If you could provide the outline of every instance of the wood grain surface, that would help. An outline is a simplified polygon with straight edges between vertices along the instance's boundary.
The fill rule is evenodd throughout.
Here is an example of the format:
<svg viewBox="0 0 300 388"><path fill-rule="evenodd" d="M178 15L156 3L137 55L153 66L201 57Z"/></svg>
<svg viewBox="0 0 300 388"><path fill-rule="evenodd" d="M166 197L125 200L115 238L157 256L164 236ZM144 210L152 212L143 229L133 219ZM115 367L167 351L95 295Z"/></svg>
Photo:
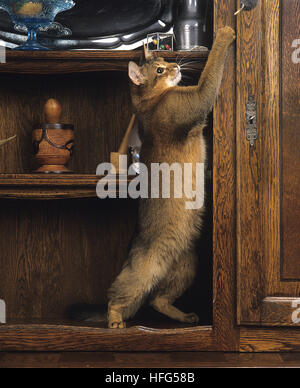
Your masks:
<svg viewBox="0 0 300 388"><path fill-rule="evenodd" d="M300 173L299 171L300 161L300 64L292 61L293 53L296 49L293 45L294 40L299 39L300 33L300 2L296 0L291 0L282 2L281 59L281 133L282 144L281 146L282 156L282 210L281 214L282 226L282 279L295 279L300 280Z"/></svg>
<svg viewBox="0 0 300 388"><path fill-rule="evenodd" d="M63 319L66 306L75 303L107 303L106 291L121 268L127 256L130 243L135 231L138 201L117 200L77 199L95 197L95 190L98 179L94 174L99 163L108 162L110 153L118 149L132 114L128 76L122 71L127 68L128 60L139 60L141 53L112 54L87 52L83 53L49 53L44 56L34 53L9 53L7 66L2 68L0 102L0 129L4 134L16 131L18 139L15 145L8 144L0 155L0 224L7 232L0 235L0 298L6 301L8 324L0 327L0 349L33 350L109 350L194 349L203 350L214 349L211 330L200 327L166 330L173 327L169 321L165 329L129 329L121 333L111 332L104 328L77 327L71 324L64 325ZM31 130L43 121L43 106L49 98L56 98L62 105L62 122L75 125L75 152L69 167L76 173L69 176L45 176L30 174L35 167L32 161ZM206 259L200 266L200 272L194 286L178 303L181 308L194 310L201 315L201 324L211 323L212 296L211 251L211 226L207 225L207 232L199 243L199 253ZM198 75L207 55L194 54L190 55L199 63ZM166 55L171 60L181 58L187 54ZM105 55L112 61L105 64ZM8 323L18 319L18 324ZM27 201L27 199L39 199L39 201ZM36 318L36 324L30 324Z"/></svg>
<svg viewBox="0 0 300 388"><path fill-rule="evenodd" d="M300 367L300 353L257 353L245 354L245 353L197 352L131 352L122 353L120 352L74 352L20 353L9 352L5 353L0 353L0 368L286 368ZM197 371L196 381L203 380L202 371ZM110 373L108 370L104 375ZM101 384L101 377L98 379Z"/></svg>
<svg viewBox="0 0 300 388"><path fill-rule="evenodd" d="M236 66L236 47L232 44L227 60L221 89L215 105L213 131L214 135L213 152L213 215L214 219L213 244L214 308L214 328L215 340L220 350L237 350L239 346L239 333L236 327L236 244L235 236L236 210L236 164L235 160L236 146L235 140L236 134L235 118L236 100L235 82ZM236 7L236 0L228 1L214 1L215 34L220 27L228 25L235 29L236 21L234 14Z"/></svg>
<svg viewBox="0 0 300 388"><path fill-rule="evenodd" d="M260 306L263 296L264 278L263 264L262 215L262 202L263 198L262 187L262 141L263 119L263 76L261 67L263 43L263 9L265 2L259 2L256 8L250 12L243 12L238 16L237 39L237 147L237 256L238 263L237 284L237 317L238 323L244 322L260 322ZM246 137L246 106L251 95L253 96L257 105L257 117L258 139L252 148Z"/></svg>
<svg viewBox="0 0 300 388"><path fill-rule="evenodd" d="M262 304L261 325L266 326L283 326L300 327L300 298L282 297L268 297L263 300Z"/></svg>
<svg viewBox="0 0 300 388"><path fill-rule="evenodd" d="M36 169L33 160L32 133L34 128L39 128L44 121L43 113L45 102L50 98L55 98L61 103L63 111L62 116L63 123L73 124L75 129L75 145L74 154L68 166L74 172L80 174L96 174L96 169L99 163L109 161L110 152L115 151L119 148L132 114L128 76L124 73L105 72L105 73L74 74L68 75L14 75L0 74L1 91L0 96L0 131L3 136L17 134L17 140L5 146L0 152L0 173L29 173Z"/></svg>
<svg viewBox="0 0 300 388"><path fill-rule="evenodd" d="M208 327L196 328L198 327L171 329L156 329L139 326L123 329L116 330L83 326L68 326L55 324L17 325L13 325L0 326L0 351L100 351L175 351L187 351L200 350L206 351L215 349L212 339L212 329Z"/></svg>
<svg viewBox="0 0 300 388"><path fill-rule="evenodd" d="M245 63L244 69L240 67L240 73L242 84L251 89L258 103L258 140L254 147L250 147L244 136L246 92L241 89L238 121L241 128L241 133L238 139L238 244L238 322L247 325L274 325L274 316L266 312L265 298L274 297L285 297L298 298L300 293L299 281L283 282L281 271L281 198L280 189L282 180L280 159L281 141L280 112L282 105L280 101L281 70L280 63L280 20L285 17L283 2L275 1L263 1L253 14L251 24L249 18L245 37L241 42L242 52L242 63L247 57L246 51L255 50ZM279 313L277 321L278 327L282 317L282 325L286 325L286 319L283 313ZM297 252L290 263L295 269L297 265ZM251 60L258 54L254 67ZM250 78L247 83L244 78L248 73ZM244 14L244 22L251 16ZM257 37L261 25L261 38ZM290 84L289 93L294 93ZM286 170L285 174L296 174ZM296 18L298 13L293 12ZM269 316L270 322L266 322Z"/></svg>
<svg viewBox="0 0 300 388"><path fill-rule="evenodd" d="M240 351L243 352L300 352L300 332L298 327L294 329L281 327L282 328L256 328L242 327L240 331Z"/></svg>
<svg viewBox="0 0 300 388"><path fill-rule="evenodd" d="M74 303L105 303L107 299L106 294L109 286L121 268L127 256L128 248L135 230L138 201L126 200L100 200L96 199L82 200L44 201L1 200L0 225L4 232L0 234L0 261L1 265L0 278L0 297L6 302L8 319L62 319L67 306Z"/></svg>
<svg viewBox="0 0 300 388"><path fill-rule="evenodd" d="M59 74L102 71L127 71L129 61L134 61L139 62L143 55L141 50L132 51L104 50L93 51L93 50L73 51L68 51L30 52L21 52L7 51L6 64L0 64L0 72L8 73L31 74ZM203 68L206 62L209 51L188 53L182 52L159 52L157 55L164 58L169 61L177 61L186 57L190 60L194 60L198 63L200 68Z"/></svg>
<svg viewBox="0 0 300 388"><path fill-rule="evenodd" d="M96 190L97 184L103 177L94 175L61 174L48 175L50 174L0 174L0 198L13 199L49 200L80 198L96 198L97 194ZM130 178L124 180L116 175L116 192L127 188ZM114 194L113 190L110 194Z"/></svg>
<svg viewBox="0 0 300 388"><path fill-rule="evenodd" d="M202 324L211 326L183 327L159 318L155 323L145 320L130 323L128 329L113 331L101 326L67 324L63 318L65 307L75 302L106 303L106 290L124 262L136 226L137 201L81 199L70 198L90 194L95 181L95 170L98 163L109 160L109 153L118 149L132 113L127 76L124 72L130 59L138 61L142 53L50 53L43 59L40 54L8 53L9 63L1 68L0 129L5 137L18 133L18 141L5 146L0 155L0 171L8 175L0 177L0 193L5 194L5 190L31 193L46 190L53 199L66 195L69 200L45 201L1 200L0 224L4 232L0 236L0 297L8 303L8 324L0 326L0 350L88 351L110 350L129 351L186 351L209 350L253 352L300 351L300 328L287 327L293 310L290 306L300 294L297 255L283 242L284 259L281 264L281 219L284 233L288 230L286 225L297 226L297 216L290 209L297 209L297 191L291 192L291 182L298 184L293 165L299 154L294 150L298 115L292 112L296 92L292 89L290 77L297 77L298 71L280 61L280 45L290 39L289 34L280 37L280 19L295 17L297 23L299 2L292 0L294 11L287 10L287 4L276 0L262 0L254 11L241 13L237 19L233 15L239 0L215 1L215 31L225 25L237 26L238 37L237 46L230 49L221 90L214 109L213 168L213 255L213 262L205 262L196 281L196 285L181 306L190 309L196 300ZM72 177L57 177L51 181L49 177L34 177L29 173L32 169L30 135L36 121L42 121L42 105L50 96L58 99L64 108L63 121L75 124L77 148L70 167L77 173ZM252 148L246 138L246 104L251 94L257 102L258 139ZM199 250L199 257L210 258L210 237L206 236ZM191 59L204 63L206 54L192 54ZM213 265L213 295L211 295L211 265ZM280 122L280 105L284 111ZM209 313L213 303L213 319ZM166 54L171 61L174 54ZM282 176L280 155L283 159Z"/></svg>

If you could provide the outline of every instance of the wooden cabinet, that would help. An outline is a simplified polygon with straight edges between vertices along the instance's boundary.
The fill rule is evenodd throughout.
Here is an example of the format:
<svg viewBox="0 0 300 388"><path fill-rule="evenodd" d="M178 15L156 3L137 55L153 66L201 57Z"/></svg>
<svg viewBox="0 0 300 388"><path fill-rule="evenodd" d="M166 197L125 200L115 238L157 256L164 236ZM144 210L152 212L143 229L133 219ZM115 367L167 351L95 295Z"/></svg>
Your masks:
<svg viewBox="0 0 300 388"><path fill-rule="evenodd" d="M63 319L63 309L72 302L105 302L106 289L126 258L127 247L134 232L137 207L137 201L102 201L94 198L97 178L94 174L97 163L109 160L109 153L117 149L131 114L128 80L125 71L129 60L139 61L140 52L92 52L8 53L8 63L0 66L0 129L4 136L18 134L17 152L9 145L9 154L0 152L0 184L0 270L0 299L5 299L9 311L7 324L0 325L0 350L122 350L274 351L300 351L300 338L298 313L300 294L300 179L300 90L299 35L300 0L261 0L255 10L234 16L239 0L214 1L215 30L227 24L237 29L237 42L230 49L221 90L213 111L213 138L210 151L213 173L207 230L211 230L199 249L202 266L195 287L182 303L188 309L196 304L202 320L199 326L180 325L172 322L135 320L124 330L111 330L95 325L70 323ZM66 178L30 175L30 132L35 119L40 119L44 99L57 97L66 109L65 119L75 123L78 148L71 166L79 173ZM208 54L188 54L203 67ZM169 59L184 54L166 54Z"/></svg>
<svg viewBox="0 0 300 388"><path fill-rule="evenodd" d="M300 67L295 54L295 43L300 31L300 2L295 0L289 1L262 1L260 7L254 13L242 15L238 28L239 38L237 52L238 63L237 82L238 99L237 104L237 122L239 130L237 134L237 220L238 242L237 250L238 294L238 323L243 326L250 325L269 327L299 326L298 312L300 291L300 226L299 222L300 208L299 192L300 186L300 139L299 135L300 123ZM246 129L245 110L251 94L257 103L257 140L252 148L245 137ZM288 348L299 342L298 332L288 331L281 333L282 337L291 335L290 342L283 337L281 346ZM275 338L279 341L280 331L264 331ZM254 349L262 350L264 345L262 340Z"/></svg>
<svg viewBox="0 0 300 388"><path fill-rule="evenodd" d="M212 246L211 242L212 226L209 222L199 248L208 258L201 266L202 270L192 290L179 302L187 309L192 308L201 313L201 325L193 328L163 319L158 314L142 311L123 333L108 330L105 325L75 324L65 318L65 310L70 304L83 302L103 304L107 302L107 290L118 273L127 257L129 245L135 230L138 202L133 200L99 200L96 194L96 185L101 177L96 176L96 169L99 163L109 161L110 153L118 149L132 114L131 100L127 70L129 60L140 61L143 53L139 50L131 52L107 51L45 52L41 53L7 52L7 63L0 66L0 127L3 138L10 133L17 133L17 142L8 144L0 156L0 223L2 231L0 238L0 299L6 303L6 323L0 326L0 349L34 350L38 349L51 350L97 350L121 349L138 350L167 348L174 349L180 345L184 333L183 345L193 337L194 330L200 334L205 349L209 348L211 341L212 303ZM70 167L75 173L68 175L33 175L31 132L37 122L42 122L43 103L50 97L58 98L63 108L63 121L73 123L75 127L76 147ZM189 59L197 63L199 76L206 62L208 51L200 53L189 53ZM180 60L185 55L178 53L163 53L167 60ZM127 186L129 179L119 178L118 189Z"/></svg>

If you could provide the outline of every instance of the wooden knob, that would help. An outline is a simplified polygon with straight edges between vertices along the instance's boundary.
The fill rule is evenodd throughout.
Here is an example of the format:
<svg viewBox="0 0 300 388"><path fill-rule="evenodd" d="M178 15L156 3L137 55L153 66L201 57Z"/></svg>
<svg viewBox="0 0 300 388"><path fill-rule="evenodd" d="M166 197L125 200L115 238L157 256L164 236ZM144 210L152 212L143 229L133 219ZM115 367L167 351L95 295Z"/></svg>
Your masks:
<svg viewBox="0 0 300 388"><path fill-rule="evenodd" d="M57 124L61 122L61 119L62 109L61 105L57 100L53 99L49 99L45 105L44 110L45 117L46 121L46 123L51 124Z"/></svg>

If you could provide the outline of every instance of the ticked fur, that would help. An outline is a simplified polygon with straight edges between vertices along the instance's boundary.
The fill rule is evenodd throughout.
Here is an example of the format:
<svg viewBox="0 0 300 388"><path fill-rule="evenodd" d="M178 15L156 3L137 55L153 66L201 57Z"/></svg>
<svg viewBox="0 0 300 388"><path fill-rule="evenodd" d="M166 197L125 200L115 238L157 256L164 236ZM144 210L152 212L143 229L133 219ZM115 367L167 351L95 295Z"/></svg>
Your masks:
<svg viewBox="0 0 300 388"><path fill-rule="evenodd" d="M110 328L124 328L126 320L134 315L149 295L151 304L155 309L173 319L183 322L196 323L199 318L193 313L187 315L173 306L174 301L181 296L193 281L196 271L197 257L194 244L199 232L203 210L185 210L186 197L181 199L174 198L168 199L142 199L140 203L139 216L139 232L135 240L128 259L119 275L109 289L108 324ZM205 143L202 133L208 114L212 108L221 84L227 49L235 38L235 32L229 27L223 27L218 33L207 63L197 86L185 87L177 86L181 79L180 69L177 64L167 63L163 59L152 57L141 67L132 62L129 65L129 75L132 85L132 101L142 129L142 142L141 161L150 168L151 163L192 163L194 172L196 163L205 163Z"/></svg>

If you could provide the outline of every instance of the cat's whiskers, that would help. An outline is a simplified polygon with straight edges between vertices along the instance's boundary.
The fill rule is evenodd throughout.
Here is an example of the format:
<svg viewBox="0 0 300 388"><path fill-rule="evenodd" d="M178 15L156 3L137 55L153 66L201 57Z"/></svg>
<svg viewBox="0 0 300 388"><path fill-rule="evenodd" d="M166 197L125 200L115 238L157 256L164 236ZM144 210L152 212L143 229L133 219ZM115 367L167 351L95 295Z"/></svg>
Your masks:
<svg viewBox="0 0 300 388"><path fill-rule="evenodd" d="M188 55L181 57L179 62L177 62L177 57L176 59L176 63L180 66L181 66L182 62L188 58ZM178 57L180 55L176 56Z"/></svg>
<svg viewBox="0 0 300 388"><path fill-rule="evenodd" d="M179 65L185 60L190 58L194 53L195 55L195 52L194 51L190 51L189 53L188 51L188 54L182 57L179 63Z"/></svg>
<svg viewBox="0 0 300 388"><path fill-rule="evenodd" d="M193 64L192 65L198 66L196 67L202 66L202 64L193 60L191 61L186 62L180 65L183 67L186 66Z"/></svg>
<svg viewBox="0 0 300 388"><path fill-rule="evenodd" d="M192 82L193 84L194 77L190 75L184 74L182 74L181 80L179 85L186 86L191 84Z"/></svg>
<svg viewBox="0 0 300 388"><path fill-rule="evenodd" d="M200 62L192 61L188 61L180 65L180 69L182 70L193 71L198 71L202 68L202 64L198 63Z"/></svg>
<svg viewBox="0 0 300 388"><path fill-rule="evenodd" d="M195 76L195 74L198 74L202 67L201 64L198 63L194 61L190 61L186 62L180 66L180 69L182 76L181 84L185 86L190 84L194 84Z"/></svg>

